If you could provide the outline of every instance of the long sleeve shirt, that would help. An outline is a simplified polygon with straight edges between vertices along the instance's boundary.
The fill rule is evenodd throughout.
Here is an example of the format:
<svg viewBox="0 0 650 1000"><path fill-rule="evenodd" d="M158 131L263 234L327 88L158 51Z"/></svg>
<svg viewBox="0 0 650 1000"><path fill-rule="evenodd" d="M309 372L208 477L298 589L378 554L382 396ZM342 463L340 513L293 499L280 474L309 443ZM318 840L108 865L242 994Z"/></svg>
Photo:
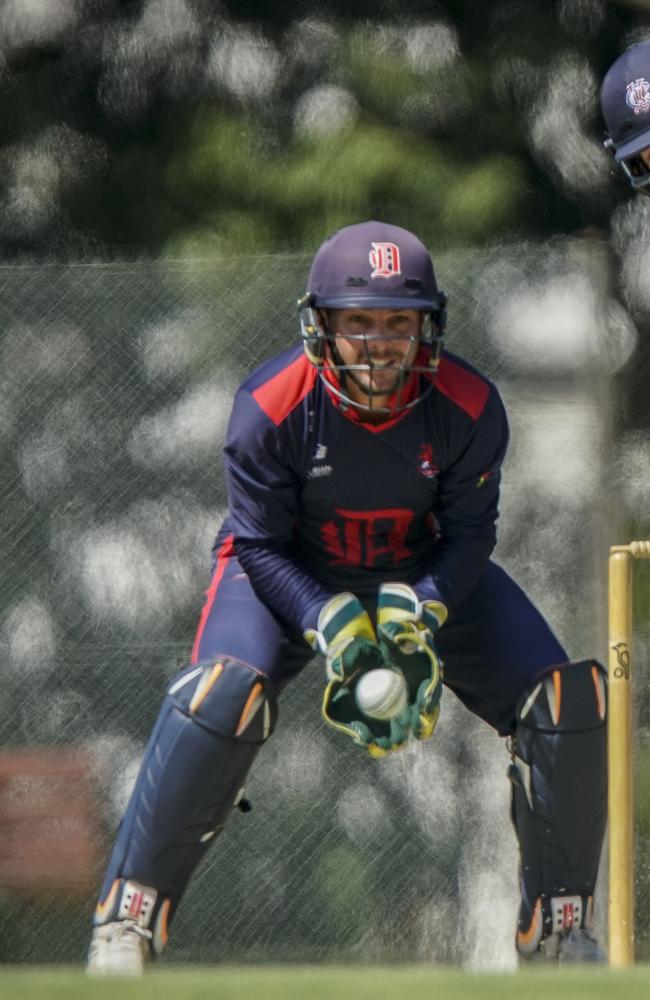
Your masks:
<svg viewBox="0 0 650 1000"><path fill-rule="evenodd" d="M504 409L496 387L464 360L444 352L437 373L417 375L428 392L416 405L381 424L365 423L359 411L341 406L298 345L264 364L246 379L236 394L225 443L229 512L217 542L229 537L258 597L279 617L298 630L315 626L320 608L335 592L350 591L362 598L373 597L382 581L411 583L421 599L438 599L451 608L462 603L482 574L496 542L500 469L509 433Z"/></svg>

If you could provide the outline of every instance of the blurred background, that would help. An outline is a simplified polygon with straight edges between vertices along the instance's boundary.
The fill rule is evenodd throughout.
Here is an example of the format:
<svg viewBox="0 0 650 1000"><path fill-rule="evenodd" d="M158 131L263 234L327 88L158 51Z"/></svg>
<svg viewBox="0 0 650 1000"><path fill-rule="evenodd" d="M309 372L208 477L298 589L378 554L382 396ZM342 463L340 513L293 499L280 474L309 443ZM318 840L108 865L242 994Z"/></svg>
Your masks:
<svg viewBox="0 0 650 1000"><path fill-rule="evenodd" d="M497 559L516 575L549 617L574 658L606 655L606 556L609 543L650 535L650 350L650 200L631 194L603 149L597 88L610 63L631 43L650 37L650 1L516 0L497 2L220 3L200 0L4 0L0 5L0 549L3 569L0 602L0 962L81 961L101 871L167 680L187 658L209 575L209 549L225 507L220 450L233 391L247 370L298 338L295 301L304 290L311 254L332 230L375 217L415 230L432 252L440 285L450 293L448 345L498 381L509 410L514 437L506 468ZM507 750L448 695L436 739L377 766L326 734L319 719L320 668L301 676L283 697L280 726L250 777L251 815L236 815L194 882L177 919L169 951L171 961L450 961L474 968L513 968L517 857L508 819ZM650 575L640 565L635 589L638 955L650 954L650 723L647 664L650 641Z"/></svg>

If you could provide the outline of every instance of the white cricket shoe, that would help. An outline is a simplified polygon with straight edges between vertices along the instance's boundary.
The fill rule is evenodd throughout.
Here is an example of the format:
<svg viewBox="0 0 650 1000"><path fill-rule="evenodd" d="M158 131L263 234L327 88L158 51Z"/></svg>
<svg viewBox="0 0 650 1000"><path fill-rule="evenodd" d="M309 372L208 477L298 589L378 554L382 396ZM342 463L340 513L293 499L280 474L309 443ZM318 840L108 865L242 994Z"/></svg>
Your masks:
<svg viewBox="0 0 650 1000"><path fill-rule="evenodd" d="M589 930L576 928L568 932L560 933L553 933L542 939L537 950L528 955L519 955L521 964L550 963L584 963L588 964L605 962L606 958L593 935Z"/></svg>
<svg viewBox="0 0 650 1000"><path fill-rule="evenodd" d="M559 940L559 963L604 963L606 958L593 934L588 929L573 929Z"/></svg>
<svg viewBox="0 0 650 1000"><path fill-rule="evenodd" d="M89 950L87 965L87 974L94 975L141 976L144 971L144 966L149 954L149 942L152 936L151 931L141 927L133 920L122 920L107 923L94 928Z"/></svg>

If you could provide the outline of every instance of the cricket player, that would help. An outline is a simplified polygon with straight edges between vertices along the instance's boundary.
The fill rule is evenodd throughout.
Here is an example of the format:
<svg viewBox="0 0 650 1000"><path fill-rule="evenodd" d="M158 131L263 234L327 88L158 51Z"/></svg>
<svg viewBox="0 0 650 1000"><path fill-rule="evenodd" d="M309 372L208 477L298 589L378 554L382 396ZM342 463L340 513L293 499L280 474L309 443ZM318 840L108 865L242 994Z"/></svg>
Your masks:
<svg viewBox="0 0 650 1000"><path fill-rule="evenodd" d="M635 191L650 195L650 40L630 46L612 65L603 80L601 91L601 109L607 127L608 137L604 144L613 154Z"/></svg>
<svg viewBox="0 0 650 1000"><path fill-rule="evenodd" d="M318 651L327 665L322 711L326 723L376 761L434 733L443 685L485 722L511 741L512 816L521 852L521 901L515 945L523 959L595 961L602 957L592 934L593 898L606 814L605 739L606 685L603 667L591 659L572 662L545 620L513 579L490 558L495 544L500 470L509 436L504 409L496 387L464 360L442 350L446 296L438 289L430 256L416 235L396 226L373 221L341 228L318 249L299 308L303 341L254 370L236 394L224 448L230 511L216 539L212 577L189 664L171 681L114 847L96 911L88 968L93 973L139 974L146 959L163 952L170 925L191 875L241 799L249 768L275 727L278 697ZM397 717L382 722L363 715L355 700L355 686L364 672L382 666L403 672L410 702Z"/></svg>

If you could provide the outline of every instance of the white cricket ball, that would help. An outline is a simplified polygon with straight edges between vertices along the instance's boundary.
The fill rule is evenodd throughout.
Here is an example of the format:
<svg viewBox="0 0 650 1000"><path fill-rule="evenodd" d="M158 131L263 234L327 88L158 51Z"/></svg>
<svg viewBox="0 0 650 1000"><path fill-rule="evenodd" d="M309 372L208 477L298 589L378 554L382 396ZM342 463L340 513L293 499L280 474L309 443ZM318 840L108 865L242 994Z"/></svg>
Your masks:
<svg viewBox="0 0 650 1000"><path fill-rule="evenodd" d="M401 713L406 708L408 701L407 689L404 677L395 671L387 668L380 668L369 671L362 675L356 686L355 693L357 703L362 712L368 717L380 720L389 720Z"/></svg>

